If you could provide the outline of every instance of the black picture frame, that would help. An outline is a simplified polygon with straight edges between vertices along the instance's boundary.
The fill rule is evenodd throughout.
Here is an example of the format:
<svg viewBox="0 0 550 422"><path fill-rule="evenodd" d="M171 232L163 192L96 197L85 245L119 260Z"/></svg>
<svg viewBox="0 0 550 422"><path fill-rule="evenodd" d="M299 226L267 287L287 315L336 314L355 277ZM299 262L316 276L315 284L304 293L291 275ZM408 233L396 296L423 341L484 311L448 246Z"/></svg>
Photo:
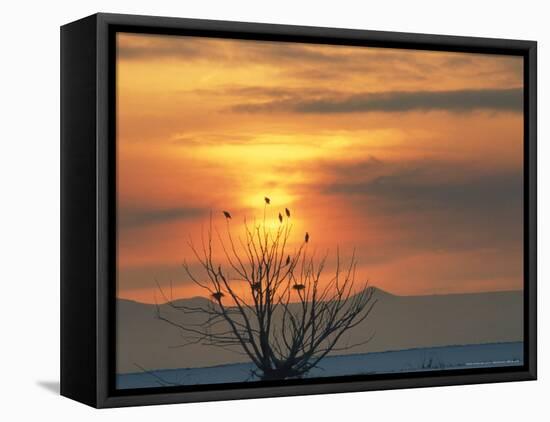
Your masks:
<svg viewBox="0 0 550 422"><path fill-rule="evenodd" d="M233 22L98 13L61 27L61 394L96 408L314 394L528 380L536 380L537 368L536 290L537 252L537 163L536 159L537 115L537 43L532 41L480 38ZM165 387L135 390L114 390L115 359L116 189L115 182L115 65L114 36L117 31L156 34L174 34L243 39L386 47L409 49L515 55L524 57L524 320L524 365L517 367L436 371L415 373L341 377L321 379L254 383L250 384L184 387Z"/></svg>

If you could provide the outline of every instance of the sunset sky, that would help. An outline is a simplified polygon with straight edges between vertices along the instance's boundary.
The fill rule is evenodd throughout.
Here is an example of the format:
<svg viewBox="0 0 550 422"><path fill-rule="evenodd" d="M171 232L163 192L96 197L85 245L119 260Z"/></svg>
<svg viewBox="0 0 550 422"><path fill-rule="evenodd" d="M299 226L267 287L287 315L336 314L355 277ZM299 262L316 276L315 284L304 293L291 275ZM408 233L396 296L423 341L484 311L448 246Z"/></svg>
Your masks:
<svg viewBox="0 0 550 422"><path fill-rule="evenodd" d="M181 265L184 259L195 265L187 243L189 237L200 240L201 228L208 224L211 210L215 226L225 227L222 210L230 210L236 229L245 218L261 217L264 196L270 197L272 214L287 207L292 210L293 242L301 242L306 231L311 234L311 247L321 252L339 250L348 257L356 247L359 281L369 279L371 284L394 294L411 295L521 289L523 284L523 124L522 57L219 39L194 37L118 34L117 67L118 275L118 296L145 302L155 302L156 280L164 287L172 283L175 296L186 297L204 294L186 276Z"/></svg>

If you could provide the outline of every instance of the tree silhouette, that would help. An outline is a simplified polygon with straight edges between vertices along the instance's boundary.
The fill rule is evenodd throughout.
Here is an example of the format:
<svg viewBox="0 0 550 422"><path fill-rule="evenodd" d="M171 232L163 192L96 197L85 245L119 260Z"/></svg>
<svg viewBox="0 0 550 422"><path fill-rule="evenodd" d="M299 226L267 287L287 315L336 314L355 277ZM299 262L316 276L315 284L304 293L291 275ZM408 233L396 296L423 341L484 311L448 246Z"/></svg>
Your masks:
<svg viewBox="0 0 550 422"><path fill-rule="evenodd" d="M180 329L186 345L198 343L227 349L246 355L256 367L254 375L264 380L282 379L300 377L316 366L328 353L365 344L370 338L355 344L340 345L344 334L367 318L374 306L373 291L366 282L355 290L356 260L354 252L347 265L343 265L337 247L335 268L328 280L322 280L328 253L316 262L315 255L307 250L312 246L307 232L300 245L289 251L292 225L288 208L271 225L266 222L266 211L271 201L266 196L262 221L251 224L244 220L242 236L232 234L232 221L224 211L226 226L224 235L212 226L212 215L206 235L202 235L199 249L189 240L190 249L204 271L204 278L199 278L186 261L183 266L190 279L208 293L210 300L203 305L189 306L170 300L161 292L170 307L185 314L201 314L204 319L198 324L180 323L171 316L161 313L161 308L157 306L157 317ZM223 262L217 262L214 255L214 242L219 246Z"/></svg>

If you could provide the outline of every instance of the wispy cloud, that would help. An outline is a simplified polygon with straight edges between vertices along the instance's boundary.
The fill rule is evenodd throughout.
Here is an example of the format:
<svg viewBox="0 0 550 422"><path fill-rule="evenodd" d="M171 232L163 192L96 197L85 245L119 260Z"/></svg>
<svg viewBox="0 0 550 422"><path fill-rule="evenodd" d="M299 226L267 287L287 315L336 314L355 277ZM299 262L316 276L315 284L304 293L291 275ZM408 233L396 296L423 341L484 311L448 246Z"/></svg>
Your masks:
<svg viewBox="0 0 550 422"><path fill-rule="evenodd" d="M118 223L120 227L127 228L133 228L163 223L176 220L196 218L206 214L206 210L199 208L172 208L156 209L134 208L122 208L118 214Z"/></svg>

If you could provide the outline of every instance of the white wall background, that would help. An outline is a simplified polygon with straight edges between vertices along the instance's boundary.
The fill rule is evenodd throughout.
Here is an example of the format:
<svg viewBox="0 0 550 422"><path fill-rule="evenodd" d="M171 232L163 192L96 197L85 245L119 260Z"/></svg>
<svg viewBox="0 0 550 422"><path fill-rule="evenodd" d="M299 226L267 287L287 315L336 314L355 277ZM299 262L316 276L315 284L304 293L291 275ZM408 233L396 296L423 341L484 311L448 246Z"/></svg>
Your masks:
<svg viewBox="0 0 550 422"><path fill-rule="evenodd" d="M2 4L0 101L2 106L0 130L0 289L0 418L5 421L42 419L83 421L98 417L103 420L192 421L279 421L283 420L356 421L416 421L549 420L550 369L547 361L549 316L546 283L549 275L550 246L550 225L547 219L550 209L550 146L546 143L549 133L550 36L547 3L541 0L379 1L220 0L182 1L153 0L83 1L7 1ZM539 381L531 382L438 388L165 406L96 411L57 395L59 364L59 25L99 11L259 22L524 39L539 41L539 350L540 362Z"/></svg>

